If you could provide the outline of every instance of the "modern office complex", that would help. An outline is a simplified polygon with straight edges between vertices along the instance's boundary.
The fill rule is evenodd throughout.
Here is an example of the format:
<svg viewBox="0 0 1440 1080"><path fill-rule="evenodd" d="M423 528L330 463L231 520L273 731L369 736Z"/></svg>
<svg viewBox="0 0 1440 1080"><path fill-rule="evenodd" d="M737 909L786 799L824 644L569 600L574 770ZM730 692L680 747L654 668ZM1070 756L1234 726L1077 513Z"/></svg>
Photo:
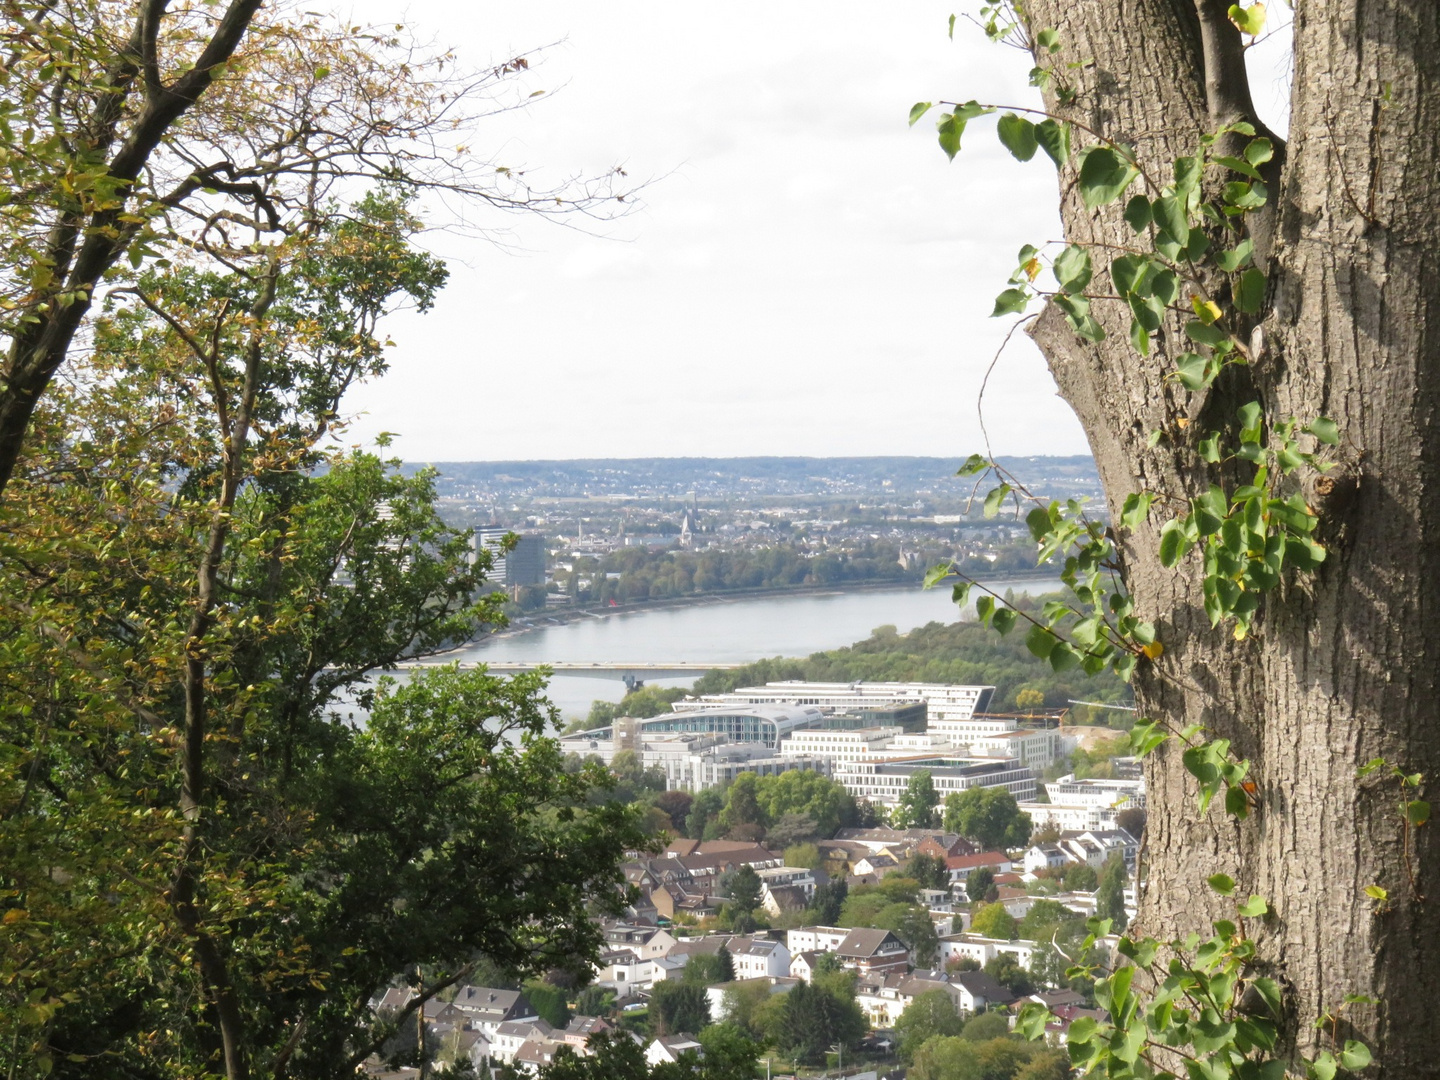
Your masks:
<svg viewBox="0 0 1440 1080"><path fill-rule="evenodd" d="M646 767L664 771L669 786L696 790L725 783L746 770L768 776L795 767L830 774L857 798L893 805L915 772L926 769L941 796L975 786L999 786L1026 800L1035 798L1035 776L1060 754L1060 732L1047 728L1021 728L1013 718L975 715L994 693L992 687L913 683L813 683L786 681L675 702L671 713L644 719L621 718L610 725L564 737L565 749L609 761L621 750L632 750Z"/></svg>

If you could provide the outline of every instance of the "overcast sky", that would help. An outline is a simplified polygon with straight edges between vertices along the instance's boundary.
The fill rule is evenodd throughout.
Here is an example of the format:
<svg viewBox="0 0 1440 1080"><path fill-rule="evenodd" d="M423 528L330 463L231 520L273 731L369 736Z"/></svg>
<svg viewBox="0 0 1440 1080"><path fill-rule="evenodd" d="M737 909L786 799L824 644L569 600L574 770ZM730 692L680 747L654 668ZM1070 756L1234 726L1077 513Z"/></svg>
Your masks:
<svg viewBox="0 0 1440 1080"><path fill-rule="evenodd" d="M905 119L912 102L942 98L1028 104L1027 58L958 23L953 44L945 34L953 4L516 2L413 0L405 16L419 34L455 46L463 63L476 68L555 41L527 80L547 93L526 110L496 119L473 136L477 148L544 180L623 165L633 180L653 178L636 213L586 234L537 220L510 220L518 253L450 234L427 239L451 263L452 279L431 314L397 316L386 327L396 343L388 376L352 394L352 441L396 431L398 453L412 461L582 457L915 454L963 457L980 448L975 405L982 376L1008 326L987 317L1022 244L1057 238L1054 169L1043 156L1021 166L997 145L992 119L975 121L954 164L938 149L929 117L910 130ZM985 416L997 453L1084 454L1086 440L1032 345L1018 334L990 379ZM342 7L360 20L396 18L395 5L363 0Z"/></svg>

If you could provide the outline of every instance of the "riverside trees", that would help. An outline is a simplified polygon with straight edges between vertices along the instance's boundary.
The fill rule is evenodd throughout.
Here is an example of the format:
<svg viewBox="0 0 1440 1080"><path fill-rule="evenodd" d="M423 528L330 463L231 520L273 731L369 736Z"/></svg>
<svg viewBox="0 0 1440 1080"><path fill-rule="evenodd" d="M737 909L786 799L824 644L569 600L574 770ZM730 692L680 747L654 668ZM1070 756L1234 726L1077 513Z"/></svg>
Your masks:
<svg viewBox="0 0 1440 1080"><path fill-rule="evenodd" d="M260 22L254 4L146 3L9 4L1 160L7 191L0 301L9 347L0 407L0 675L0 1065L8 1075L328 1075L353 1069L394 1032L369 1013L369 995L402 973L420 990L398 1022L485 960L520 973L575 965L599 946L590 911L619 903L621 852L644 841L633 813L604 799L613 779L599 767L564 768L540 680L438 670L403 685L368 682L371 673L464 639L497 616L493 603L473 600L488 563L435 514L433 481L366 452L329 450L347 388L385 369L384 317L398 306L428 307L446 272L414 244L416 192L438 187L520 210L531 196L503 171L439 149L455 118L505 102L484 97L525 69L518 60L473 79L448 77L451 62L281 7Z"/></svg>
<svg viewBox="0 0 1440 1080"><path fill-rule="evenodd" d="M1264 8L1206 0L1141 0L1122 9L1094 0L990 4L980 17L992 34L1029 52L1044 113L1014 110L1000 119L1001 141L1022 160L1043 148L1058 167L1065 244L1026 250L996 312L1019 311L1047 293L1029 328L1089 436L1115 519L1109 536L1074 507L1037 506L1029 519L1039 544L1072 551L1067 573L1085 621L1057 636L1050 613L1026 630L1056 668L1113 666L1133 674L1140 714L1156 721L1136 742L1148 750L1147 871L1139 924L1164 941L1217 931L1216 971L1259 987L1280 1060L1323 1076L1367 1065L1374 1047L1383 1076L1427 1075L1440 1025L1429 999L1440 952L1436 897L1440 876L1422 788L1440 763L1440 616L1434 603L1440 506L1432 482L1440 456L1432 400L1440 383L1439 278L1429 270L1440 232L1434 186L1440 143L1430 117L1440 100L1440 8L1397 1L1319 0L1296 5L1289 141L1266 129L1253 109L1243 50L1264 28ZM939 124L942 147L953 156L964 128L985 105L947 106ZM1019 489L1006 475L991 495L993 510ZM1239 1051L1228 1043L1212 1053L1231 1068ZM1058 288L1036 281L1047 260ZM1235 906L1237 888L1264 898ZM993 607L1004 630L1016 617Z"/></svg>

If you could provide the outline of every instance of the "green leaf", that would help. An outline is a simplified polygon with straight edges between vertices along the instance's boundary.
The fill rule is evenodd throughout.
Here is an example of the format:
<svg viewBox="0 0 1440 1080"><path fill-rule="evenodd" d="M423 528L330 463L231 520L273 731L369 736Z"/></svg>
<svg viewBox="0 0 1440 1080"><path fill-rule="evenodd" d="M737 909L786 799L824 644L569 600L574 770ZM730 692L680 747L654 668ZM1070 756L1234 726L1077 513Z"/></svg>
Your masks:
<svg viewBox="0 0 1440 1080"><path fill-rule="evenodd" d="M1061 672L1078 666L1080 662L1080 656L1071 646L1063 642L1057 642L1055 648L1050 652L1048 659L1054 671Z"/></svg>
<svg viewBox="0 0 1440 1080"><path fill-rule="evenodd" d="M1244 33L1252 36L1257 36L1263 31L1266 19L1266 5L1262 2L1255 2L1248 8L1243 8L1238 4L1232 4L1228 9L1227 13L1231 22L1235 25Z"/></svg>
<svg viewBox="0 0 1440 1080"><path fill-rule="evenodd" d="M1251 986L1264 1001L1274 1017L1281 1018L1282 999L1280 990L1278 985L1274 980L1267 977L1259 977L1251 981Z"/></svg>
<svg viewBox="0 0 1440 1080"><path fill-rule="evenodd" d="M1038 144L1035 126L1031 121L1012 113L1007 113L999 119L997 129L998 135L1001 142L1017 160L1024 162L1029 161L1035 154Z"/></svg>
<svg viewBox="0 0 1440 1080"><path fill-rule="evenodd" d="M1254 166L1258 166L1271 160L1273 156L1273 144L1267 138L1259 137L1252 140L1247 146L1244 152L1245 159Z"/></svg>
<svg viewBox="0 0 1440 1080"><path fill-rule="evenodd" d="M992 625L1000 634L1005 635L1014 627L1018 617L1016 612L1009 608L999 608L994 613L992 619Z"/></svg>
<svg viewBox="0 0 1440 1080"><path fill-rule="evenodd" d="M1119 257L1112 261L1110 269L1113 283L1117 292L1123 295L1140 290L1152 267L1151 260L1145 256L1132 254Z"/></svg>
<svg viewBox="0 0 1440 1080"><path fill-rule="evenodd" d="M1130 748L1134 756L1143 757L1149 754L1166 740L1168 736L1160 727L1159 723L1155 721L1139 721L1132 728L1130 734Z"/></svg>
<svg viewBox="0 0 1440 1080"><path fill-rule="evenodd" d="M1079 182L1083 201L1088 208L1093 209L1109 204L1121 196L1139 174L1135 166L1109 146L1090 146L1081 155Z"/></svg>
<svg viewBox="0 0 1440 1080"><path fill-rule="evenodd" d="M1382 902L1388 898L1388 890L1376 884L1366 885L1363 891L1368 896L1374 900Z"/></svg>
<svg viewBox="0 0 1440 1080"><path fill-rule="evenodd" d="M1360 1071L1372 1063L1372 1053L1365 1044L1355 1040L1347 1040L1344 1050L1340 1053L1340 1064L1349 1071Z"/></svg>
<svg viewBox="0 0 1440 1080"><path fill-rule="evenodd" d="M967 602L972 586L971 582L966 581L955 584L952 588L952 602L958 606L963 608Z"/></svg>
<svg viewBox="0 0 1440 1080"><path fill-rule="evenodd" d="M1196 320L1192 320L1186 323L1185 329L1187 336L1198 343L1214 347L1220 346L1229 341L1229 334L1219 327Z"/></svg>
<svg viewBox="0 0 1440 1080"><path fill-rule="evenodd" d="M1051 119L1047 119L1036 125L1035 134L1038 142L1055 164L1058 170L1068 162L1070 156L1071 134L1069 124Z"/></svg>
<svg viewBox="0 0 1440 1080"><path fill-rule="evenodd" d="M997 295L991 317L999 317L1005 315L1023 313L1028 304L1030 294L1024 288L1010 288Z"/></svg>
<svg viewBox="0 0 1440 1080"><path fill-rule="evenodd" d="M1307 1074L1310 1080L1333 1080L1338 1070L1338 1064L1333 1056L1328 1050L1320 1054L1314 1061L1309 1063L1307 1067Z"/></svg>
<svg viewBox="0 0 1440 1080"><path fill-rule="evenodd" d="M927 570L921 586L927 589L935 587L939 582L951 576L953 571L952 564L948 562L944 562L931 567Z"/></svg>
<svg viewBox="0 0 1440 1080"><path fill-rule="evenodd" d="M1126 498L1122 507L1121 518L1122 526L1129 529L1136 529L1148 519L1150 507L1154 498L1153 494L1147 493L1132 493Z"/></svg>
<svg viewBox="0 0 1440 1080"><path fill-rule="evenodd" d="M1062 289L1068 293L1080 293L1090 281L1092 276L1091 260L1087 249L1079 245L1071 244L1065 248L1053 262L1053 272Z"/></svg>
<svg viewBox="0 0 1440 1080"><path fill-rule="evenodd" d="M1194 353L1183 353L1176 360L1176 371L1181 382L1188 390L1195 391L1201 390L1211 381L1207 376L1208 363L1206 359Z"/></svg>
<svg viewBox="0 0 1440 1080"><path fill-rule="evenodd" d="M1223 896L1229 896L1233 894L1235 886L1234 880L1224 873L1218 873L1207 878L1207 882L1213 891Z"/></svg>
<svg viewBox="0 0 1440 1080"><path fill-rule="evenodd" d="M909 115L909 125L913 127L917 121L923 117L934 105L930 102L917 102L911 109Z"/></svg>
<svg viewBox="0 0 1440 1080"><path fill-rule="evenodd" d="M960 142L965 126L965 121L950 113L943 113L937 127L939 144L949 159L953 161L960 149Z"/></svg>
<svg viewBox="0 0 1440 1080"><path fill-rule="evenodd" d="M1340 440L1338 425L1332 420L1324 417L1319 417L1304 429L1314 436L1321 442L1327 445L1337 445Z"/></svg>
<svg viewBox="0 0 1440 1080"><path fill-rule="evenodd" d="M1188 243L1190 232L1188 218L1183 201L1175 197L1167 196L1157 199L1153 206L1154 223L1166 234L1182 247Z"/></svg>
<svg viewBox="0 0 1440 1080"><path fill-rule="evenodd" d="M1143 195L1136 195L1128 202L1123 215L1125 220L1136 233L1141 233L1152 223L1153 217L1150 201Z"/></svg>
<svg viewBox="0 0 1440 1080"><path fill-rule="evenodd" d="M970 456L957 472L957 476L966 477L976 475L985 471L991 467L991 461L983 455L977 453Z"/></svg>
<svg viewBox="0 0 1440 1080"><path fill-rule="evenodd" d="M1062 48L1058 31L1053 28L1047 28L1037 32L1036 41L1037 46L1051 53L1057 52Z"/></svg>
<svg viewBox="0 0 1440 1080"><path fill-rule="evenodd" d="M1422 826L1429 820L1431 809L1430 805L1427 801L1419 800L1413 800L1406 803L1406 817L1411 826Z"/></svg>
<svg viewBox="0 0 1440 1080"><path fill-rule="evenodd" d="M1258 170L1245 160L1231 156L1225 156L1217 155L1211 159L1212 163L1258 180L1262 178Z"/></svg>
<svg viewBox="0 0 1440 1080"><path fill-rule="evenodd" d="M1265 205L1268 197L1268 191L1264 183L1257 181L1252 183L1240 182L1231 182L1224 185L1223 194L1225 202L1241 211L1257 209Z"/></svg>
<svg viewBox="0 0 1440 1080"><path fill-rule="evenodd" d="M1264 916L1269 910L1268 904L1262 897L1252 894L1245 903L1238 905L1237 909L1240 915L1247 918L1258 918Z"/></svg>
<svg viewBox="0 0 1440 1080"><path fill-rule="evenodd" d="M1253 240L1246 239L1237 244L1235 248L1217 253L1216 260L1221 269L1228 273L1236 272L1243 267L1248 264L1253 254Z"/></svg>
<svg viewBox="0 0 1440 1080"><path fill-rule="evenodd" d="M1162 527L1159 554L1163 566L1169 568L1177 564L1179 560L1189 549L1191 545L1185 537L1182 529L1178 521L1172 519Z"/></svg>
<svg viewBox="0 0 1440 1080"><path fill-rule="evenodd" d="M1026 648L1039 659L1047 659L1058 643L1056 636L1044 627L1035 624L1030 631L1026 639Z"/></svg>
<svg viewBox="0 0 1440 1080"><path fill-rule="evenodd" d="M1266 291L1267 281L1266 275L1257 269L1252 268L1245 271L1240 277L1235 295L1236 306L1244 313L1253 314L1259 312L1263 304Z"/></svg>
<svg viewBox="0 0 1440 1080"><path fill-rule="evenodd" d="M984 517L993 519L999 512L1006 498L1012 490L1009 484L1002 483L987 494L984 503Z"/></svg>

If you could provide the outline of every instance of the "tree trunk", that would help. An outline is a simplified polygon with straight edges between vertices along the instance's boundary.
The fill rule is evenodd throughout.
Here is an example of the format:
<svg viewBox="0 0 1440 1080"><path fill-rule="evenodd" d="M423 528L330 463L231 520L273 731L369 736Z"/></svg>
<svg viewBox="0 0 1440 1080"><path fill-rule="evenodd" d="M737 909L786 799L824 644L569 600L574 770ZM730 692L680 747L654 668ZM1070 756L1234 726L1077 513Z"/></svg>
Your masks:
<svg viewBox="0 0 1440 1080"><path fill-rule="evenodd" d="M1033 333L1089 437L1111 507L1142 488L1165 496L1151 523L1119 539L1126 580L1142 617L1155 622L1166 653L1136 675L1140 713L1182 725L1199 722L1251 760L1258 808L1238 824L1215 807L1202 821L1177 747L1169 743L1149 761L1148 876L1138 930L1164 939L1208 931L1210 918L1233 917L1233 906L1206 889L1205 877L1222 870L1274 909L1257 938L1259 951L1287 992L1287 1034L1307 1054L1329 1047L1333 1032L1314 1029L1315 1018L1339 1011L1339 1036L1364 1038L1385 1077L1439 1075L1440 869L1429 828L1407 829L1400 813L1401 788L1385 770L1359 780L1356 769L1374 757L1440 781L1440 604L1440 505L1436 421L1440 399L1440 296L1440 6L1426 0L1307 0L1296 5L1291 137L1270 184L1272 217L1256 231L1257 253L1271 279L1271 299L1255 320L1265 345L1257 362L1196 395L1164 378L1174 367L1174 326L1146 359L1129 346L1128 313L1119 302L1097 301L1094 312L1109 334L1098 346L1078 339L1052 305ZM1034 0L1026 6L1030 29L1057 28L1065 49L1054 59L1087 63L1065 74L1079 94L1068 108L1047 90L1047 108L1134 147L1146 168L1167 177L1174 158L1195 152L1200 135L1250 111L1238 35L1212 0ZM1329 416L1343 433L1334 472L1299 477L1330 554L1316 573L1294 577L1268 597L1247 640L1211 627L1202 607L1200 551L1167 570L1158 559L1158 525L1215 479L1196 453L1196 441L1252 399L1261 402L1268 423ZM1092 213L1079 200L1073 165L1061 172L1061 205L1068 240L1083 244L1133 242L1119 202ZM1379 1006L1344 1006L1346 994L1373 994ZM1097 252L1097 292L1107 292L1106 258ZM1389 891L1383 904L1364 895L1372 883Z"/></svg>

